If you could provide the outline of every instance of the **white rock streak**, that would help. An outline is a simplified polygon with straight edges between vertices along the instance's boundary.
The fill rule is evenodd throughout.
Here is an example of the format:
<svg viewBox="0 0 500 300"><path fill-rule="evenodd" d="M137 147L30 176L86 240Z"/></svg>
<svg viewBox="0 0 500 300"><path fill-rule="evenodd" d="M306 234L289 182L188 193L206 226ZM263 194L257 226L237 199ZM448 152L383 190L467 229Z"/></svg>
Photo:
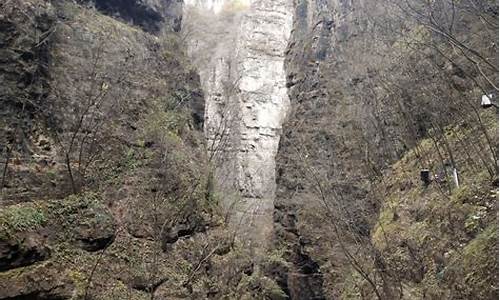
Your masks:
<svg viewBox="0 0 500 300"><path fill-rule="evenodd" d="M206 98L205 125L209 151L216 152L218 171L217 177L224 187L230 186L237 190L240 196L236 202L226 198L226 205L231 208L230 214L232 223L238 231L242 240L263 245L271 233L273 224L272 218L275 187L275 159L281 132L281 126L289 105L286 86L286 77L284 67L285 52L292 25L291 3L287 0L254 0L250 2L237 2L206 0L187 0L185 20L193 27L191 36L188 36L190 53L199 71ZM204 16L205 24L197 24L195 17Z"/></svg>

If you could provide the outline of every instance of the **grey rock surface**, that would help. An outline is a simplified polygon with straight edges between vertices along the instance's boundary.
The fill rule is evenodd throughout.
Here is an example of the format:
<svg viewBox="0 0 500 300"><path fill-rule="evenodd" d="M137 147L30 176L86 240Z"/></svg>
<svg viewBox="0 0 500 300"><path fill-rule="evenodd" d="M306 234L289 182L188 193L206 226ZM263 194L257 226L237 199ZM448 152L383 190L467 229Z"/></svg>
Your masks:
<svg viewBox="0 0 500 300"><path fill-rule="evenodd" d="M289 106L284 65L285 53L292 24L291 5L287 0L260 0L248 2L237 2L191 1L186 2L185 21L186 30L191 34L188 38L190 53L199 71L205 94L206 107L205 114L205 128L209 149L217 167L218 179L224 189L235 192L235 197L225 197L226 206L236 227L243 233L248 233L258 241L266 240L272 232L272 216L275 185L275 157L281 133L281 126ZM191 21L201 15L210 21L202 24L197 24Z"/></svg>

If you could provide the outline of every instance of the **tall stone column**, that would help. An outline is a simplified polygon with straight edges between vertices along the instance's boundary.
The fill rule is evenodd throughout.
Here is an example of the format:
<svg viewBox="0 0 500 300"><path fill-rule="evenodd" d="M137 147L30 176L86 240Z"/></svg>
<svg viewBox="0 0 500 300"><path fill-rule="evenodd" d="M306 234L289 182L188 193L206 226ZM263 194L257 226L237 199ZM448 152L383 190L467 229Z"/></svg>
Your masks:
<svg viewBox="0 0 500 300"><path fill-rule="evenodd" d="M237 197L231 197L229 192L222 195L230 217L230 224L237 232L240 241L263 248L272 232L273 226L272 216L275 187L275 160L281 132L281 126L289 106L284 65L285 53L292 25L291 3L287 0L255 0L251 2L228 1L215 5L211 2L186 2L186 17L189 26L193 26L192 35L189 39L190 54L199 70L205 92L206 108L206 132L208 145L217 167L217 177L223 190L237 192ZM196 17L203 17L211 22L196 23Z"/></svg>

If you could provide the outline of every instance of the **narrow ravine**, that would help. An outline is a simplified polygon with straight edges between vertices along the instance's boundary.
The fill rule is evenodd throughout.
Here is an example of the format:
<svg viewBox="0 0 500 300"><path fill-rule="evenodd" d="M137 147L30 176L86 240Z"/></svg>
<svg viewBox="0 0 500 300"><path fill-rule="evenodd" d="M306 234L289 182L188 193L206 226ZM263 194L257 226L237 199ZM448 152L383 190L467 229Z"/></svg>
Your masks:
<svg viewBox="0 0 500 300"><path fill-rule="evenodd" d="M282 126L290 106L289 91L287 87L286 53L289 48L293 17L290 0L258 0L248 3L196 1L188 2L185 11L185 29L188 39L189 51L199 73L205 94L206 107L205 114L205 130L209 152L216 166L218 183L224 192L223 198L230 217L230 223L238 238L259 255L272 248L277 248L277 243L284 243L288 253L285 258L290 265L283 274L274 278L290 299L325 299L322 290L323 279L317 263L309 257L298 242L301 238L297 233L295 208L275 203L276 185L276 157L282 132ZM282 235L292 237L283 240ZM201 15L205 21L200 21Z"/></svg>

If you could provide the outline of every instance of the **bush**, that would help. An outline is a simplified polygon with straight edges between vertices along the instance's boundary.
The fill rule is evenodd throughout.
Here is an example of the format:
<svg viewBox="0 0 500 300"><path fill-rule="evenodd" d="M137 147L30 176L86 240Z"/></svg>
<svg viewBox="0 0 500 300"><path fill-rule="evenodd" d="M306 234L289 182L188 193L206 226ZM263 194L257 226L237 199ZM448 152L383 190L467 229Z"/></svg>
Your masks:
<svg viewBox="0 0 500 300"><path fill-rule="evenodd" d="M6 233L13 232L30 231L38 229L46 223L46 217L43 211L40 207L34 205L24 206L19 205L15 205L0 210L0 225L1 231Z"/></svg>

